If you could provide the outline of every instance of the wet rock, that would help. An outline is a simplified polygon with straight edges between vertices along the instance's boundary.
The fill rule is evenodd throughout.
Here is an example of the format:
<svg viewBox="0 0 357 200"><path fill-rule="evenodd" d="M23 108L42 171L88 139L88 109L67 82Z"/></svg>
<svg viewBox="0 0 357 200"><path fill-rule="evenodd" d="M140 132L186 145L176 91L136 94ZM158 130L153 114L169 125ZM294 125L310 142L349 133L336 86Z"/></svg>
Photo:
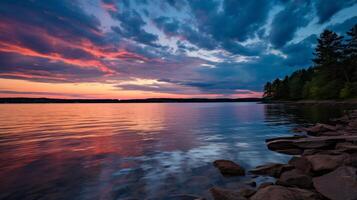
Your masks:
<svg viewBox="0 0 357 200"><path fill-rule="evenodd" d="M266 143L278 140L293 140L298 139L305 138L308 136L294 135L296 136L281 137L270 138L265 140L266 142Z"/></svg>
<svg viewBox="0 0 357 200"><path fill-rule="evenodd" d="M256 192L256 190L248 188L243 188L245 189L241 189L239 192L241 196L248 198L255 194Z"/></svg>
<svg viewBox="0 0 357 200"><path fill-rule="evenodd" d="M290 165L278 163L269 163L269 164L258 166L255 168L249 171L250 173L258 175L264 175L274 177L279 177L282 172L293 169L294 167Z"/></svg>
<svg viewBox="0 0 357 200"><path fill-rule="evenodd" d="M267 145L268 149L272 150L273 151L289 149L294 149L298 148L294 145L294 140L292 139L279 139L275 140L267 141Z"/></svg>
<svg viewBox="0 0 357 200"><path fill-rule="evenodd" d="M344 161L348 159L349 158L347 154L335 155L330 155L318 154L314 154L316 155L306 156L306 157L309 162L310 162L312 166L312 170L315 172L324 171L324 172L329 171L331 171L335 169L344 163Z"/></svg>
<svg viewBox="0 0 357 200"><path fill-rule="evenodd" d="M247 200L247 198L246 198L240 194L240 192L233 190L226 189L215 187L214 187L210 189L210 191L212 195L215 200Z"/></svg>
<svg viewBox="0 0 357 200"><path fill-rule="evenodd" d="M333 149L337 143L348 142L357 142L357 136L346 136L342 135L344 136L326 136L316 137L302 138L296 139L292 138L290 139L285 139L269 140L267 143L267 147L271 150L275 151L282 152L285 150L296 149Z"/></svg>
<svg viewBox="0 0 357 200"><path fill-rule="evenodd" d="M343 166L338 168L332 172L319 177L313 179L313 184L317 191L327 198L333 200L357 200L357 174L356 176L357 168Z"/></svg>
<svg viewBox="0 0 357 200"><path fill-rule="evenodd" d="M308 190L296 188L292 188L275 185L272 185L259 190L249 199L252 200L315 200L320 199L318 195L315 193Z"/></svg>
<svg viewBox="0 0 357 200"><path fill-rule="evenodd" d="M228 160L217 160L213 162L214 166L219 169L222 174L224 175L233 176L244 176L245 174L245 169L236 163L232 161Z"/></svg>
<svg viewBox="0 0 357 200"><path fill-rule="evenodd" d="M283 173L277 181L276 184L286 186L295 186L300 188L307 189L312 188L312 178L308 175L304 173L297 169L294 169Z"/></svg>
<svg viewBox="0 0 357 200"><path fill-rule="evenodd" d="M289 164L293 166L297 169L306 174L310 173L310 172L312 168L311 163L304 157L294 157L290 159L288 163Z"/></svg>

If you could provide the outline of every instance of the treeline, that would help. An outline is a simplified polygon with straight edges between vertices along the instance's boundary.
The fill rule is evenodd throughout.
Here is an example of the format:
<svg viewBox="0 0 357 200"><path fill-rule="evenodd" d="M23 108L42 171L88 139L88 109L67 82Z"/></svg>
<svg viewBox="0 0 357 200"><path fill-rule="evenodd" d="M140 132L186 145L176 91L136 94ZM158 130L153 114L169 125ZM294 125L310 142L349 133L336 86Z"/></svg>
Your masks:
<svg viewBox="0 0 357 200"><path fill-rule="evenodd" d="M316 99L338 99L357 98L357 24L347 32L347 38L345 39L334 32L326 29L320 36L314 53L313 66L309 68L296 71L289 76L286 76L283 80L277 79L272 82L268 82L264 87L264 99L283 100Z"/></svg>

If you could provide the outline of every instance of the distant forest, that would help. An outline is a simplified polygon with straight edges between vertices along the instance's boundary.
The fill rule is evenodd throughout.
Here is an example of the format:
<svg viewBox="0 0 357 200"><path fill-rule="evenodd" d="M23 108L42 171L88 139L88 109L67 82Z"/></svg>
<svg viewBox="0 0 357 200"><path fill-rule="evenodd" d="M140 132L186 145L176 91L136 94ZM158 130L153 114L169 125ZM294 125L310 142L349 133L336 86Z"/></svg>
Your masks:
<svg viewBox="0 0 357 200"><path fill-rule="evenodd" d="M289 76L286 76L283 80L277 79L272 82L267 82L264 88L264 99L281 100L317 99L340 99L357 98L357 23L347 33L346 39L332 31L325 29L318 39L318 42L314 53L313 66L309 68L296 71Z"/></svg>

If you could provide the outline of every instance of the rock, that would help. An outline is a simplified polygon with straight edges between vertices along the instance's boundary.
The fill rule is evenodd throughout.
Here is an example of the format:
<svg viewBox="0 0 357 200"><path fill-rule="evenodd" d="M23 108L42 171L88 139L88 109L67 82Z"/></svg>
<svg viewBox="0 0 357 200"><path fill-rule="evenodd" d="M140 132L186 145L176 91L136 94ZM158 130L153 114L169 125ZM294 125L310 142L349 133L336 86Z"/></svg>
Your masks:
<svg viewBox="0 0 357 200"><path fill-rule="evenodd" d="M280 140L285 140L285 139L289 140L293 140L298 139L305 138L308 136L304 136L298 135L300 136L295 135L295 136L280 137L270 138L265 140L266 143L273 141Z"/></svg>
<svg viewBox="0 0 357 200"><path fill-rule="evenodd" d="M316 155L306 156L307 160L311 163L312 167L312 170L315 172L324 171L322 172L331 171L335 169L344 163L344 161L348 159L349 158L347 154L335 155L330 155L318 154L314 154Z"/></svg>
<svg viewBox="0 0 357 200"><path fill-rule="evenodd" d="M308 138L297 140L293 142L296 147L303 149L313 149L326 148L330 147L332 148L336 142L326 139L329 137L315 137L313 138Z"/></svg>
<svg viewBox="0 0 357 200"><path fill-rule="evenodd" d="M293 149L288 149L280 150L276 150L276 152L289 155L301 155L304 151L303 149L295 148Z"/></svg>
<svg viewBox="0 0 357 200"><path fill-rule="evenodd" d="M308 190L296 188L292 188L275 185L273 185L261 189L256 192L250 199L251 200L316 200L320 199L318 195L315 193Z"/></svg>
<svg viewBox="0 0 357 200"><path fill-rule="evenodd" d="M165 198L165 199L170 200L205 200L204 198L193 195L184 194L180 194L178 195L173 195Z"/></svg>
<svg viewBox="0 0 357 200"><path fill-rule="evenodd" d="M287 138L284 139L270 140L267 143L267 147L271 150L275 151L282 152L286 150L297 149L334 149L334 148L337 143L348 142L357 142L357 136L350 136L340 135L338 136L330 136L312 137L295 139L293 137L289 139Z"/></svg>
<svg viewBox="0 0 357 200"><path fill-rule="evenodd" d="M354 153L350 154L350 156L348 160L348 165L352 166L357 168L357 153Z"/></svg>
<svg viewBox="0 0 357 200"><path fill-rule="evenodd" d="M239 165L232 161L228 160L217 160L213 162L214 166L218 168L223 175L238 176L244 176L245 174L245 169Z"/></svg>
<svg viewBox="0 0 357 200"><path fill-rule="evenodd" d="M338 143L335 148L338 150L342 151L343 152L353 153L357 152L357 146L356 144L348 143Z"/></svg>
<svg viewBox="0 0 357 200"><path fill-rule="evenodd" d="M312 188L312 178L308 175L304 173L297 169L294 169L283 173L282 174L279 179L278 179L276 184L286 186L295 186L300 188L307 189Z"/></svg>
<svg viewBox="0 0 357 200"><path fill-rule="evenodd" d="M250 173L258 175L264 175L274 177L279 177L282 172L293 169L295 167L285 164L275 163L271 163L269 164L258 166L255 168L249 171Z"/></svg>
<svg viewBox="0 0 357 200"><path fill-rule="evenodd" d="M212 195L215 200L247 200L247 198L246 198L240 194L240 192L232 190L226 189L215 187L214 187L210 189L210 191Z"/></svg>
<svg viewBox="0 0 357 200"><path fill-rule="evenodd" d="M323 132L316 134L319 136L335 136L344 135L344 133L339 131L326 131L328 132Z"/></svg>
<svg viewBox="0 0 357 200"><path fill-rule="evenodd" d="M246 183L246 184L252 187L256 187L257 183L254 181L249 181L247 182Z"/></svg>
<svg viewBox="0 0 357 200"><path fill-rule="evenodd" d="M304 157L294 157L290 159L288 163L289 164L293 166L297 169L306 174L309 174L312 168L311 163Z"/></svg>
<svg viewBox="0 0 357 200"><path fill-rule="evenodd" d="M333 200L357 200L357 174L356 176L357 168L342 166L331 172L322 176L313 179L313 184L317 191L327 198Z"/></svg>
<svg viewBox="0 0 357 200"><path fill-rule="evenodd" d="M271 185L275 185L274 184L273 182L263 182L265 183L261 183L258 188L258 190L259 190L263 188L267 187Z"/></svg>
<svg viewBox="0 0 357 200"><path fill-rule="evenodd" d="M322 132L331 131L335 131L338 129L334 126L325 124L317 123L317 124L311 127L305 128L305 130L308 134L313 135L315 135Z"/></svg>
<svg viewBox="0 0 357 200"><path fill-rule="evenodd" d="M348 124L348 126L353 128L357 128L357 119L353 119L355 120L351 120Z"/></svg>
<svg viewBox="0 0 357 200"><path fill-rule="evenodd" d="M243 188L245 189L241 189L239 192L241 196L248 198L255 194L256 192L256 190L248 188Z"/></svg>
<svg viewBox="0 0 357 200"><path fill-rule="evenodd" d="M273 151L289 149L294 149L298 148L294 145L294 139L278 139L276 140L266 141L268 149L269 149Z"/></svg>

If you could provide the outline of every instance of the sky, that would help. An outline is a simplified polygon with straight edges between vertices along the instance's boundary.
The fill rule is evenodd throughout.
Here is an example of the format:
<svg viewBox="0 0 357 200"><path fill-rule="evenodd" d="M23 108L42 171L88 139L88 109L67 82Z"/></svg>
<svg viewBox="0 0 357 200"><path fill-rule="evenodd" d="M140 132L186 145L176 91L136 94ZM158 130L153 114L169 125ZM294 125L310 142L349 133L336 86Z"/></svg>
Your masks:
<svg viewBox="0 0 357 200"><path fill-rule="evenodd" d="M0 97L94 98L110 98L121 99L144 98L232 98L261 97L264 83L278 78L282 78L296 70L311 66L316 39L324 29L330 29L343 36L357 21L357 0L166 0L0 0Z"/></svg>

